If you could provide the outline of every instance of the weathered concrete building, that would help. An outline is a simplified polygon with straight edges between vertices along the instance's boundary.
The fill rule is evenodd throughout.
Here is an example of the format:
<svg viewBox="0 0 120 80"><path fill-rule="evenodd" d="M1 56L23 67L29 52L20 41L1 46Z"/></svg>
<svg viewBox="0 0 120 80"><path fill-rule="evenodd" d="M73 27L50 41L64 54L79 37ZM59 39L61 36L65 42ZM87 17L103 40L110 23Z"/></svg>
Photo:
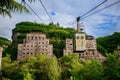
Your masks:
<svg viewBox="0 0 120 80"><path fill-rule="evenodd" d="M0 47L0 69L1 71L1 67L2 55L3 49L4 48Z"/></svg>
<svg viewBox="0 0 120 80"><path fill-rule="evenodd" d="M105 57L104 57L100 54L101 53L97 51L96 40L93 36L89 36L84 32L80 31L82 30L79 23L79 17L77 20L77 31L75 34L74 32L73 39L68 39L67 37L66 41L66 45L64 51L63 49L63 54L66 55L68 55L72 53L77 53L79 57L81 60L88 59L99 59L102 63L105 59Z"/></svg>
<svg viewBox="0 0 120 80"><path fill-rule="evenodd" d="M81 52L75 52L75 53L78 53L78 55L80 59L84 60L84 59L97 59L100 60L102 62L105 60L105 57L102 56L101 53L97 51L97 47L96 47L96 40L92 36L86 36L90 38L87 38L85 42L86 42L86 48L85 51L81 53ZM64 55L69 55L69 54L73 54L74 52L73 52L73 40L72 39L68 39L68 38L66 39L66 46L65 49L63 50ZM90 37L91 37L91 38Z"/></svg>
<svg viewBox="0 0 120 80"><path fill-rule="evenodd" d="M33 56L37 53L43 54L47 54L49 58L50 57L51 57L53 53L53 45L51 44L49 44L49 39L47 39L46 35L38 32L34 32L26 34L26 39L23 40L23 44L18 44L18 51L17 60L23 59L29 57L29 56Z"/></svg>

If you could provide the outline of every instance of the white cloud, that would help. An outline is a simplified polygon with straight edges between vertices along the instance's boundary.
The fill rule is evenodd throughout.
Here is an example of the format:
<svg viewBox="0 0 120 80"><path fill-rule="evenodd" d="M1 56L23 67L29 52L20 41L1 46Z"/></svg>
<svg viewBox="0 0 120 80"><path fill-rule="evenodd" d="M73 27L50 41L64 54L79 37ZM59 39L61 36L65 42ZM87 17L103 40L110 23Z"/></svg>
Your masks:
<svg viewBox="0 0 120 80"><path fill-rule="evenodd" d="M59 22L61 26L72 26L76 27L76 24L66 25L67 23L73 21L71 20L75 20L76 17L80 16L92 8L96 5L100 3L105 0L42 0L42 1L46 7L49 13L53 11L55 12L55 15L50 15L55 23ZM107 35L107 32L102 31L104 30L98 30L97 27L98 24L104 23L104 19L107 19L103 16L100 15L103 14L110 14L118 16L120 16L120 12L119 7L120 9L120 3L116 4L118 5L114 5L114 6L104 10L99 13L98 13L87 18L82 21L83 22L85 26L85 32L86 30L87 34L92 35L97 37L102 36L103 32L104 32L104 35ZM4 17L0 16L1 20L0 18L0 36L2 36L11 39L12 31L16 24L22 21L30 21L34 22L34 21L39 23L41 22L31 11L31 14L28 14L24 13L20 15L21 14L15 13L14 13L12 18L10 20L8 17L2 18ZM31 4L29 3L28 3L36 12L43 20L47 25L50 21L49 17L46 14L39 1L35 1L37 2ZM109 30L108 32L113 33L115 31L120 31L120 24L118 20L117 21L113 20L118 23L117 24L117 26L110 32ZM97 9L96 10L100 9L118 0L109 0L99 8ZM17 0L20 1L22 0ZM106 29L105 31L107 31ZM75 24L75 21L74 22Z"/></svg>

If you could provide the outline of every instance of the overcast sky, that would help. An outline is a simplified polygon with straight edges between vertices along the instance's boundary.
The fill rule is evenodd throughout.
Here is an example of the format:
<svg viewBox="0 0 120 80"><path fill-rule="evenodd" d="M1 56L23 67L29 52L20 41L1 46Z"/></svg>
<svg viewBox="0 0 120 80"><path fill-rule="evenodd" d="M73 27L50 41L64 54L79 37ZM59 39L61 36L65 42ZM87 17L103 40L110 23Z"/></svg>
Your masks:
<svg viewBox="0 0 120 80"><path fill-rule="evenodd" d="M43 3L47 9L49 14L52 18L54 23L56 24L58 21L61 26L65 27L69 26L70 27L76 28L76 24L75 20L77 17L82 15L97 5L104 1L105 0L42 0ZM120 32L120 1L119 3L100 12L96 14L90 16L82 20L81 21L84 28L84 30L88 35L92 35L96 37L96 38L99 37L113 34L115 32ZM23 14L16 13L12 13L12 18L10 18L7 16L4 17L0 15L0 36L3 37L7 38L11 40L12 30L13 29L14 29L16 24L23 21L28 21L41 23L40 19L39 19L30 9L31 13L21 13ZM49 18L45 12L39 1L40 0L36 0L36 2L30 3L28 3L34 10L42 19L46 25L47 24L50 23L50 19ZM93 12L105 7L110 4L114 3L115 2L120 0L108 0L108 1L95 10ZM21 0L16 0L19 1Z"/></svg>

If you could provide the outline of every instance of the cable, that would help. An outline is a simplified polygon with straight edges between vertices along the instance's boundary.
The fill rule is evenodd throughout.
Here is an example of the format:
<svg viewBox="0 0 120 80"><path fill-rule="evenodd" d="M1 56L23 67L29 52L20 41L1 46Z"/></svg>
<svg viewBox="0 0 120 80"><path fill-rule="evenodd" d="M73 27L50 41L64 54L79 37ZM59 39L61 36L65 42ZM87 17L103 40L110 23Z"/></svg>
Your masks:
<svg viewBox="0 0 120 80"><path fill-rule="evenodd" d="M42 22L44 23L40 16L31 8L33 7L30 7L24 0L24 2L33 12L41 21Z"/></svg>
<svg viewBox="0 0 120 80"><path fill-rule="evenodd" d="M109 0L106 0L104 1L93 8L81 16L79 17L81 18L88 14L92 11L99 7L100 6L107 1Z"/></svg>
<svg viewBox="0 0 120 80"><path fill-rule="evenodd" d="M79 15L80 19L91 12L92 11L94 10L107 1L109 0L106 0L102 2L93 8L91 9L87 12L81 16L80 17ZM74 22L72 21L70 22L65 25L72 23L71 22Z"/></svg>
<svg viewBox="0 0 120 80"><path fill-rule="evenodd" d="M53 24L53 21L48 12L46 8L42 2L42 0L39 0L42 6L50 19Z"/></svg>
<svg viewBox="0 0 120 80"><path fill-rule="evenodd" d="M69 22L64 25L67 25L76 21L77 20L73 20Z"/></svg>
<svg viewBox="0 0 120 80"><path fill-rule="evenodd" d="M104 10L105 9L110 7L120 2L120 0L118 1L117 1L101 9L90 14L80 19L85 19L86 18L99 12Z"/></svg>

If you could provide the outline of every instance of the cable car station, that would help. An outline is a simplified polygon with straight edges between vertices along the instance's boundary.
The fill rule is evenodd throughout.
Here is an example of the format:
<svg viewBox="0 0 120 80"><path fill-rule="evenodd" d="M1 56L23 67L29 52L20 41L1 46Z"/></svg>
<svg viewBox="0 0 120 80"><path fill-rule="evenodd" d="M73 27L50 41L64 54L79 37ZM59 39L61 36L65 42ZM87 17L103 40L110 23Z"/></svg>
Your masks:
<svg viewBox="0 0 120 80"><path fill-rule="evenodd" d="M67 37L66 41L66 45L64 50L63 51L64 56L65 55L74 54L74 53L78 54L78 56L81 60L92 59L97 59L101 61L102 63L105 59L106 58L102 56L100 52L97 51L96 41L94 37L92 36L87 35L86 33L82 31L83 29L81 27L79 21L80 23L80 17L78 17L77 20L77 29L76 33L73 34L73 39L68 39Z"/></svg>

